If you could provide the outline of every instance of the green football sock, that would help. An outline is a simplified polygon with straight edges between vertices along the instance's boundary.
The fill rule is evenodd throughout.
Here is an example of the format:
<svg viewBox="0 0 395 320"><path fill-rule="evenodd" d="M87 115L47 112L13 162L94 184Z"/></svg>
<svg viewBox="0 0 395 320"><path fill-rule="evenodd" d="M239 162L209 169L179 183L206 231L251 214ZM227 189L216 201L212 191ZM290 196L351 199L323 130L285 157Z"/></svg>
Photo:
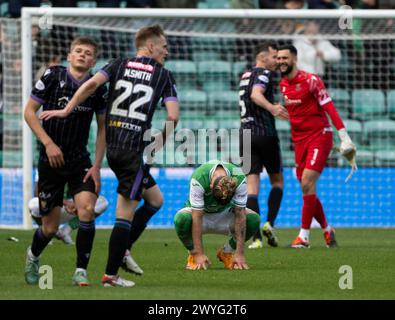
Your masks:
<svg viewBox="0 0 395 320"><path fill-rule="evenodd" d="M186 248L186 249L191 250L193 249L192 232L192 216L190 213L186 212L180 212L175 215L174 221L175 227L175 228L177 235L183 244Z"/></svg>
<svg viewBox="0 0 395 320"><path fill-rule="evenodd" d="M72 230L78 229L79 223L79 219L76 215L76 217L72 218L68 223Z"/></svg>

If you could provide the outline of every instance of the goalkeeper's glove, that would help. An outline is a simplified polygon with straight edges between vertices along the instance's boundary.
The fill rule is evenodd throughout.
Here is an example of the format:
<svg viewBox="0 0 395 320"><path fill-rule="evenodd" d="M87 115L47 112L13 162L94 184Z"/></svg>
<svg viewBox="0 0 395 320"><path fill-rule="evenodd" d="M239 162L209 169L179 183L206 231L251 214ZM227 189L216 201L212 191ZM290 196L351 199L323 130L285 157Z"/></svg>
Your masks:
<svg viewBox="0 0 395 320"><path fill-rule="evenodd" d="M350 174L346 178L345 182L349 181L353 174L357 169L356 158L356 148L348 134L345 128L342 129L338 131L341 142L340 146L338 149L339 153L348 161L351 166L351 170Z"/></svg>

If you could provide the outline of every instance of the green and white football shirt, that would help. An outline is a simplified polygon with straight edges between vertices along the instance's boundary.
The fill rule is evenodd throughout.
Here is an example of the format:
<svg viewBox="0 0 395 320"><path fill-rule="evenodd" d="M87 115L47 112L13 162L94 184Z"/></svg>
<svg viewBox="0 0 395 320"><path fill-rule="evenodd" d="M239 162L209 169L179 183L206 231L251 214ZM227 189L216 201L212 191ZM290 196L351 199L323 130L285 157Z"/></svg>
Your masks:
<svg viewBox="0 0 395 320"><path fill-rule="evenodd" d="M247 189L246 178L241 169L236 165L226 162L216 160L212 160L198 167L192 175L190 182L189 198L185 205L194 209L200 210L204 210L204 212L209 214L221 212L233 206L246 207L247 199ZM226 172L227 176L230 176L236 179L237 183L235 194L229 203L224 205L217 202L212 193L210 186L211 179L214 172L218 166L222 166Z"/></svg>

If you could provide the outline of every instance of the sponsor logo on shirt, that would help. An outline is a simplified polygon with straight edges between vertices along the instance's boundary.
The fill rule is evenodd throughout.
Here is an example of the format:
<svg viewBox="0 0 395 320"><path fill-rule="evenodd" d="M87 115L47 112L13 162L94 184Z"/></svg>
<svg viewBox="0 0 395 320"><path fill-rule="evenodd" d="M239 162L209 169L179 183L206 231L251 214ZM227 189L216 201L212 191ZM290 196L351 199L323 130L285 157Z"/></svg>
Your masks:
<svg viewBox="0 0 395 320"><path fill-rule="evenodd" d="M268 77L264 75L260 75L259 77L258 75L258 79L263 82L268 83L269 82L269 78Z"/></svg>
<svg viewBox="0 0 395 320"><path fill-rule="evenodd" d="M155 69L154 68L153 66L149 64L145 64L138 62L133 61L129 61L127 65L127 68L138 69L138 70L142 70L146 71L151 72Z"/></svg>
<svg viewBox="0 0 395 320"><path fill-rule="evenodd" d="M249 78L251 76L251 72L246 72L242 75L242 79Z"/></svg>
<svg viewBox="0 0 395 320"><path fill-rule="evenodd" d="M40 91L45 89L45 84L40 80L38 80L35 85L35 87L37 90L41 90Z"/></svg>
<svg viewBox="0 0 395 320"><path fill-rule="evenodd" d="M284 97L285 101L285 105L300 104L302 103L302 100L300 99L290 99L285 95Z"/></svg>

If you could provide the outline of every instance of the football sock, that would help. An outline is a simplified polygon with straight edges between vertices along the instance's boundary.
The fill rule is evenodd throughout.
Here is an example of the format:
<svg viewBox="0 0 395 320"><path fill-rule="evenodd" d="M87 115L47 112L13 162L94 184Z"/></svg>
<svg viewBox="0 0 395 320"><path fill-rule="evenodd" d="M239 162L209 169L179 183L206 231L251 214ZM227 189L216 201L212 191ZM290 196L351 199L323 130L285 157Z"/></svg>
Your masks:
<svg viewBox="0 0 395 320"><path fill-rule="evenodd" d="M328 226L327 222L323 209L323 207L318 197L316 199L316 210L314 216L314 217L318 222L320 225L322 229L324 229Z"/></svg>
<svg viewBox="0 0 395 320"><path fill-rule="evenodd" d="M258 214L258 215L260 214L258 200L258 196L256 195L248 195L248 197L246 207L252 210ZM254 234L253 236L253 240L259 239L262 240L262 236L258 226L258 228Z"/></svg>
<svg viewBox="0 0 395 320"><path fill-rule="evenodd" d="M31 251L32 253L35 257L39 257L40 256L42 252L51 240L53 238L45 236L41 228L42 227L38 228L34 234L32 243L31 247Z"/></svg>
<svg viewBox="0 0 395 320"><path fill-rule="evenodd" d="M269 221L271 226L274 227L274 223L276 218L277 217L281 202L283 194L283 192L282 188L277 187L273 187L270 192L268 200L268 208L267 221Z"/></svg>
<svg viewBox="0 0 395 320"><path fill-rule="evenodd" d="M299 236L301 238L305 241L308 241L309 240L309 236L310 230L308 229L303 229L303 227L300 231Z"/></svg>
<svg viewBox="0 0 395 320"><path fill-rule="evenodd" d="M77 262L77 268L86 269L88 265L93 245L95 234L95 220L87 221L88 222L79 221L79 225L76 240Z"/></svg>
<svg viewBox="0 0 395 320"><path fill-rule="evenodd" d="M133 220L131 224L130 238L129 240L128 249L131 250L131 248L134 242L138 239L145 229L149 220L160 208L155 207L145 202L144 203L141 207L136 210Z"/></svg>
<svg viewBox="0 0 395 320"><path fill-rule="evenodd" d="M308 195L304 195L303 198L302 219L302 229L308 230L310 229L313 217L316 211L316 194L310 194Z"/></svg>
<svg viewBox="0 0 395 320"><path fill-rule="evenodd" d="M109 254L105 274L108 275L117 275L119 267L121 263L128 245L129 238L130 234L131 224L129 220L117 218L110 237L109 248Z"/></svg>
<svg viewBox="0 0 395 320"><path fill-rule="evenodd" d="M175 228L177 235L187 250L193 250L192 231L192 214L187 212L180 212L175 215L174 221L175 227Z"/></svg>
<svg viewBox="0 0 395 320"><path fill-rule="evenodd" d="M78 228L79 226L79 219L76 215L76 217L72 218L68 223L72 230L74 230Z"/></svg>

